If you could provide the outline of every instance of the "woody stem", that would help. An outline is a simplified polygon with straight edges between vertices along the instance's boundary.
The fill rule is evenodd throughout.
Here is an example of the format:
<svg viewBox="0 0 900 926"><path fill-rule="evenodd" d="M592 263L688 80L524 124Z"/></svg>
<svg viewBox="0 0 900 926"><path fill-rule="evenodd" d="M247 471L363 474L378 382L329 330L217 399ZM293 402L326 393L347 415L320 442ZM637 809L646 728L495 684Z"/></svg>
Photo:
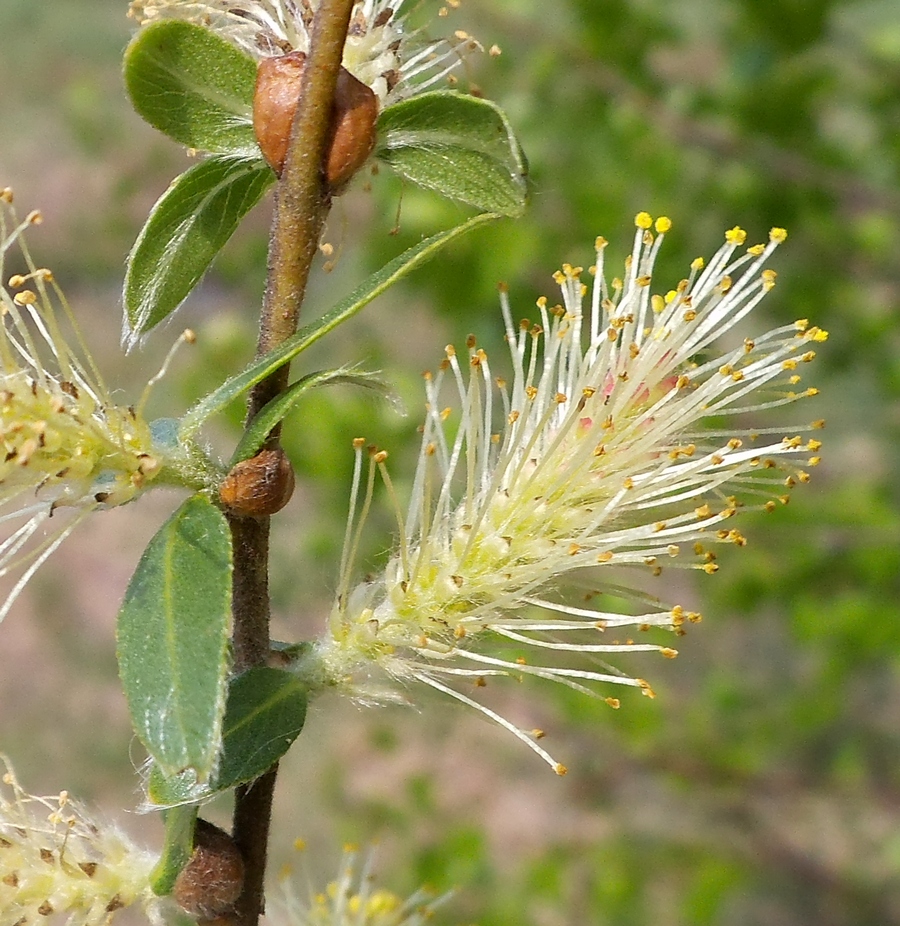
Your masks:
<svg viewBox="0 0 900 926"><path fill-rule="evenodd" d="M261 313L257 355L267 353L295 332L311 266L331 203L323 171L330 136L335 89L354 0L321 0L312 27L310 46L286 162L277 188L270 242L267 286ZM233 641L234 673L267 663L270 648L268 577L269 519L229 515L234 554L233 602ZM243 891L235 906L234 926L256 926L264 905L264 880L276 767L253 783L236 789L232 835L243 857L246 869ZM286 365L253 388L248 405L248 421L288 385L289 369ZM277 430L270 435L270 446L278 442Z"/></svg>

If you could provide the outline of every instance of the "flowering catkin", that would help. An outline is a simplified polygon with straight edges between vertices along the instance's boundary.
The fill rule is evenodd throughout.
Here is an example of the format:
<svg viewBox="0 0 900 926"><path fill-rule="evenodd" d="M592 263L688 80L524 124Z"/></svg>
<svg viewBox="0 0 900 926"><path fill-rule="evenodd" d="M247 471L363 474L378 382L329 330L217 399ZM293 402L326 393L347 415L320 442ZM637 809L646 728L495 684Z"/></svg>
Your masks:
<svg viewBox="0 0 900 926"><path fill-rule="evenodd" d="M426 41L415 31L408 31L401 9L403 0L358 0L353 7L342 64L352 75L372 90L383 106L436 86L450 76L464 55L481 47L465 32L457 31L453 41ZM141 25L164 19L179 19L207 27L232 43L257 61L294 52L308 52L313 18L318 8L318 0L132 0L129 14Z"/></svg>
<svg viewBox="0 0 900 926"><path fill-rule="evenodd" d="M12 190L0 189L0 419L0 524L12 526L11 532L0 542L0 576L20 575L0 610L1 620L29 578L89 511L127 504L154 482L185 483L174 471L187 460L180 447L160 445L141 412L141 402L137 407L116 404L84 342L67 301L50 271L35 265L23 236L26 230L42 221L36 210L19 222L12 205ZM61 509L74 515L67 520L58 516L46 537L40 534L47 521Z"/></svg>
<svg viewBox="0 0 900 926"><path fill-rule="evenodd" d="M448 893L436 898L423 889L404 899L391 891L376 886L372 868L373 854L369 853L360 866L359 853L355 847L347 846L341 861L338 877L327 885L324 891L309 890L306 897L298 895L293 880L288 879L283 882L281 896L273 898L268 917L273 926L421 926L432 921L437 907L448 899Z"/></svg>
<svg viewBox="0 0 900 926"><path fill-rule="evenodd" d="M817 394L800 385L800 371L828 335L802 320L717 349L716 342L743 320L775 285L775 273L764 264L787 233L775 227L767 243L745 248L745 231L732 228L711 261L694 260L689 276L667 292L654 292L651 273L670 220L641 213L624 275L607 283L603 263L606 241L598 238L592 288L584 284L582 269L567 265L555 275L563 303L538 300L539 322L514 322L506 294L500 294L513 376L494 379L486 353L470 337L465 358L449 346L438 374L426 376L426 417L409 513L398 517L399 541L383 572L372 580L353 584L355 550L379 469L390 490L384 452L371 449L363 517L353 520L367 452L357 440L357 467L340 584L326 632L296 666L314 690L336 687L362 700L392 696L416 680L481 710L525 741L560 774L566 771L536 742L542 731L522 731L471 696L493 676L538 676L594 695L610 684L636 687L652 697L650 684L597 660L609 654L654 651L671 658L677 652L653 636L661 629L680 634L701 615L621 584L621 567L641 567L654 575L678 566L715 573L717 544L745 545L733 519L744 510L776 508L819 461L820 440L801 434L822 427L822 422L761 428L758 414ZM577 602L568 591L577 577L595 590ZM443 404L442 389L456 393L456 406ZM636 643L634 631L650 639Z"/></svg>
<svg viewBox="0 0 900 926"><path fill-rule="evenodd" d="M84 809L63 792L54 797L39 797L28 794L19 784L5 759L0 757L6 768L0 789L0 926L30 926L45 922L53 915L64 917L68 926L104 926L117 911L139 901L155 919L159 902L150 890L149 877L156 860L152 855L137 848L123 833L103 822L92 820Z"/></svg>

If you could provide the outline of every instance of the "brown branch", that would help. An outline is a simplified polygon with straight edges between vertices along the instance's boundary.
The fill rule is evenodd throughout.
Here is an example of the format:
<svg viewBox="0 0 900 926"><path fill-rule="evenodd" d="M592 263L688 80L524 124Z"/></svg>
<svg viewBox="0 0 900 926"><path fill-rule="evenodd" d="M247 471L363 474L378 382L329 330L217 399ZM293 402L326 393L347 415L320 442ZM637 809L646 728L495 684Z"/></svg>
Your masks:
<svg viewBox="0 0 900 926"><path fill-rule="evenodd" d="M261 314L258 355L264 354L294 333L311 268L330 204L323 168L330 136L335 89L354 0L322 0L315 18L299 102L293 123L290 148L276 195L270 246L267 287ZM235 673L267 663L270 644L269 633L268 556L269 519L242 517L229 515L234 551L233 610L233 652ZM246 865L244 889L236 904L235 926L256 926L264 907L264 883L272 801L277 767L247 786L236 789L232 834ZM289 370L287 365L253 388L248 405L248 420L288 385ZM271 444L277 443L277 431L270 438Z"/></svg>
<svg viewBox="0 0 900 926"><path fill-rule="evenodd" d="M292 139L276 197L269 256L268 279L262 314L257 356L264 354L294 333L311 266L330 205L323 169L329 141L335 91L353 0L323 0L314 22L311 46L304 73L303 86L292 130ZM250 416L285 388L290 370L285 366L255 388L251 396Z"/></svg>

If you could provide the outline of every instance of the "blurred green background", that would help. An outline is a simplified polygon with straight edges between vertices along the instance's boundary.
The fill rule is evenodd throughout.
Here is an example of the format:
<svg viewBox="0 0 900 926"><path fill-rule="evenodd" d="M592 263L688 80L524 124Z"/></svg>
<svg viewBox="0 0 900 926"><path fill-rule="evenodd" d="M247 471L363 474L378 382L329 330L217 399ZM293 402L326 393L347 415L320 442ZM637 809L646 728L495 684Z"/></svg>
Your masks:
<svg viewBox="0 0 900 926"><path fill-rule="evenodd" d="M390 449L398 482L410 478L422 368L439 362L444 344L474 331L486 345L500 345L495 284L508 281L517 314L528 315L540 293L553 297L552 271L564 260L587 265L597 233L611 240L610 261L625 258L639 209L674 218L657 277L663 290L683 276L691 258L717 248L724 229L740 223L759 241L774 224L791 232L775 261L780 283L758 314L772 325L808 317L831 332L813 374L824 395L792 415L828 418L823 464L778 515L744 521L751 545L724 555L720 572L677 589L681 602L705 612L674 662L634 658L623 669L651 678L658 698L625 697L620 712L538 684L508 685L506 714L552 731L552 750L571 770L562 780L500 730L426 696L422 710L363 711L334 702L318 704L283 770L272 873L290 862L293 838L306 837L315 876L332 873L343 841L380 839L382 880L397 890L459 888L437 919L440 923L653 926L876 926L900 922L900 538L897 441L900 424L900 9L893 0L466 0L430 30L464 28L504 54L470 61L467 79L506 108L529 156L535 192L527 216L478 231L368 310L303 364L308 368L359 360L385 371L413 412L406 419L351 392L324 390L292 422L288 447L302 480L295 501L280 521L273 579L280 636L295 638L315 634L333 588L351 464L350 440L360 434ZM2 0L0 10L0 185L14 185L22 211L41 206L47 221L31 235L32 248L65 286L110 379L134 395L185 324L195 326L200 342L156 392L157 413L177 413L251 355L264 266L268 202L255 212L180 317L127 359L118 352L120 282L125 255L154 199L189 161L130 112L121 89L118 64L130 30L124 4L102 0ZM0 742L33 790L69 788L116 814L136 803L135 748L116 680L112 630L117 604L143 545L178 499L154 496L92 520L39 575L0 631ZM400 248L460 219L462 210L401 186L384 171L338 201L327 236L340 254L334 271L317 273L308 311L321 311ZM242 412L237 407L210 440L229 448ZM384 553L387 512L372 520L372 554ZM133 816L125 824L159 841L157 821Z"/></svg>

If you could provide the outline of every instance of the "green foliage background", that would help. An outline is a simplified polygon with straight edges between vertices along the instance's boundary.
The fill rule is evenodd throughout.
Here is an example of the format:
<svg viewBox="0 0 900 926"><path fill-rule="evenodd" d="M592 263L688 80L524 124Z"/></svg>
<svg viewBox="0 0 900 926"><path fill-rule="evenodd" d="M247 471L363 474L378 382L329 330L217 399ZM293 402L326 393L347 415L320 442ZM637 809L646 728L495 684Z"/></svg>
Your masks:
<svg viewBox="0 0 900 926"><path fill-rule="evenodd" d="M532 163L533 203L524 219L480 230L371 309L318 352L314 367L359 359L384 370L413 411L407 419L350 392L322 390L295 417L288 446L302 483L294 509L283 518L274 581L282 635L294 638L315 633L332 589L351 461L348 442L359 433L391 449L398 481L410 476L422 367L438 363L443 344L473 331L486 346L499 346L495 284L508 280L517 314L528 315L538 294L554 295L550 274L563 260L587 265L597 233L611 239L611 258L627 253L637 210L670 215L676 223L661 257L660 275L677 282L693 257L716 249L724 229L739 223L761 240L771 225L787 226L791 237L776 259L780 283L759 313L775 324L806 316L832 333L813 372L824 396L799 412L828 418L823 464L785 510L744 526L751 544L724 557L721 572L674 591L706 615L672 664L633 662L627 668L652 679L658 699L626 698L620 712L533 684L502 693L512 716L552 731L551 748L572 770L561 780L499 732L427 697L422 715L398 709L360 713L339 704L318 705L286 766L278 801L277 870L297 834L315 846L314 871L330 873L339 840L382 838L384 879L396 889L460 886L458 897L440 914L443 923L749 926L756 924L876 926L900 920L900 585L897 440L900 423L900 222L900 11L892 0L466 0L461 9L432 27L464 28L504 54L471 63L471 79L506 109ZM121 318L117 295L125 255L152 201L186 164L184 154L130 114L120 87L119 60L130 31L123 7L105 0L3 0L0 9L0 184L13 184L23 209L41 206L47 218L31 245L66 287L111 378L145 380L180 328L153 333L144 355L125 362L115 350ZM50 566L0 631L0 745L51 789L68 786L115 808L133 803L127 720L117 692L109 624L141 545L175 502L148 500L89 527L67 565L104 577L82 595ZM253 354L253 324L263 281L267 206L256 211L181 318L198 330L200 344L156 395L160 413L179 411ZM309 311L323 310L389 257L462 214L431 196L404 189L397 236L393 236L401 187L384 172L338 203L329 234L340 254L335 271L318 274ZM372 555L388 543L374 519ZM61 755L73 771L63 782L54 774ZM224 429L212 438L229 450L235 437Z"/></svg>

